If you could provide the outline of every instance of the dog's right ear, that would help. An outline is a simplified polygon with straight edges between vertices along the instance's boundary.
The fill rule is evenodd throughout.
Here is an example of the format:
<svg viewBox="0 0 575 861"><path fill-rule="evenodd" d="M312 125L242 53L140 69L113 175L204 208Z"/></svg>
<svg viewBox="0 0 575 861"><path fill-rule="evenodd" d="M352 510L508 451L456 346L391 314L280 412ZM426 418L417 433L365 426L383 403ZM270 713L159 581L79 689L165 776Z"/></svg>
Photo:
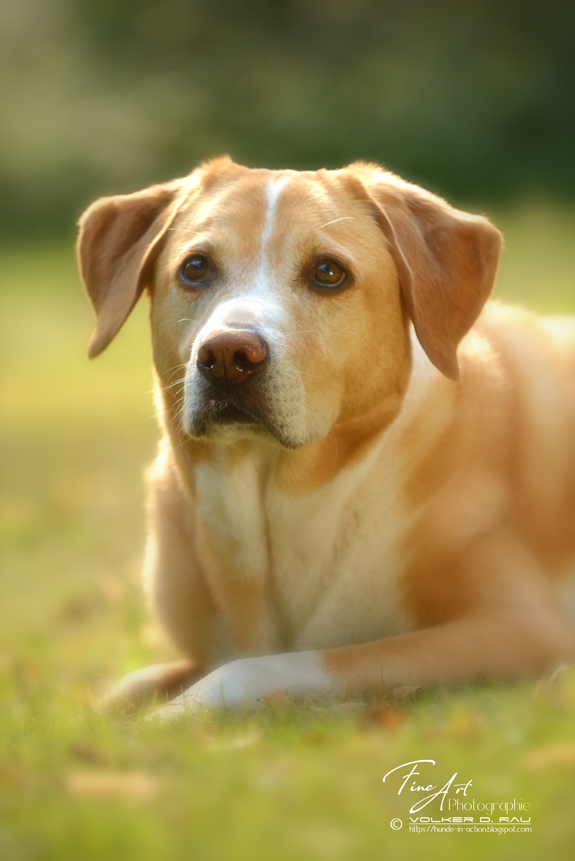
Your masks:
<svg viewBox="0 0 575 861"><path fill-rule="evenodd" d="M97 317L96 326L89 343L88 354L90 358L96 357L108 346L127 318L150 279L154 262L166 233L185 197L185 179L163 184L133 194L103 198L91 205L82 216L79 222L80 229L77 249L80 271L88 295Z"/></svg>

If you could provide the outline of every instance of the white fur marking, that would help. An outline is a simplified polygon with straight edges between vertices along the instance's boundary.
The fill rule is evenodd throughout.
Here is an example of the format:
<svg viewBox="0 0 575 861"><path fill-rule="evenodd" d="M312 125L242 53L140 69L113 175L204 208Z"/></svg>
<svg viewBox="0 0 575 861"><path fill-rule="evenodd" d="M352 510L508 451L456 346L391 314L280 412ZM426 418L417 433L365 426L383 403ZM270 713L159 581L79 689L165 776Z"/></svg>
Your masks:
<svg viewBox="0 0 575 861"><path fill-rule="evenodd" d="M282 191L290 180L292 176L284 175L270 181L266 188L267 209L265 225L262 234L262 252L264 252L271 236L273 230L278 199Z"/></svg>
<svg viewBox="0 0 575 861"><path fill-rule="evenodd" d="M275 218L279 197L282 191L291 179L291 175L284 175L274 179L270 180L265 190L267 205L266 217L264 226L261 237L261 241L260 262L255 280L258 290L266 293L269 287L269 283L271 275L271 269L269 264L268 247L273 231L275 224Z"/></svg>
<svg viewBox="0 0 575 861"><path fill-rule="evenodd" d="M230 708L234 710L266 706L265 698L279 690L291 698L307 697L315 700L331 692L345 694L345 686L332 677L322 668L321 659L316 650L295 653L272 655L255 658L243 658L224 665L199 681L165 707L153 713L152 717L167 720L199 711L203 708Z"/></svg>

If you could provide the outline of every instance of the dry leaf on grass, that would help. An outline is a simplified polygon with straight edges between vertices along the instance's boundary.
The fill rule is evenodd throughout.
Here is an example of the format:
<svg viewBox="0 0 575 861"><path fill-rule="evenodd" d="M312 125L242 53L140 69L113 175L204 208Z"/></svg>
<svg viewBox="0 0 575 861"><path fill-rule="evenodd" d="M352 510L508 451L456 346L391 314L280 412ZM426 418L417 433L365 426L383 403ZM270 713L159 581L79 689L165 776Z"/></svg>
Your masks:
<svg viewBox="0 0 575 861"><path fill-rule="evenodd" d="M363 719L363 725L372 726L378 725L387 730L396 730L406 722L407 714L404 709L384 704L379 704L370 708L366 713Z"/></svg>
<svg viewBox="0 0 575 861"><path fill-rule="evenodd" d="M274 711L283 710L293 708L295 704L287 697L283 691L278 689L278 690L263 698L267 705Z"/></svg>
<svg viewBox="0 0 575 861"><path fill-rule="evenodd" d="M482 719L476 712L469 710L463 710L454 714L450 720L448 725L448 729L457 735L465 737L475 734L482 727Z"/></svg>
<svg viewBox="0 0 575 861"><path fill-rule="evenodd" d="M157 796L160 790L160 785L157 780L148 774L137 772L86 771L75 771L67 774L65 778L65 787L68 793L72 795L96 798L113 798L139 802L151 800Z"/></svg>
<svg viewBox="0 0 575 861"><path fill-rule="evenodd" d="M575 744L570 742L558 742L535 749L525 756L523 764L528 771L537 772L555 768L575 769Z"/></svg>

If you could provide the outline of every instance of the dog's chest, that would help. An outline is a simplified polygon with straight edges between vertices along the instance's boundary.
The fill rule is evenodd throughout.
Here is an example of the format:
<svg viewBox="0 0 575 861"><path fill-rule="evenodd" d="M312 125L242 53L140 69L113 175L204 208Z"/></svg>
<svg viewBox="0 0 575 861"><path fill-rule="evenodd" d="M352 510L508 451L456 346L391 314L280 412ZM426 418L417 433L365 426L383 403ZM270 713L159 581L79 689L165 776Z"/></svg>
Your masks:
<svg viewBox="0 0 575 861"><path fill-rule="evenodd" d="M265 595L260 612L268 616L261 627L268 632L269 643L260 641L257 650L319 648L362 642L408 630L411 625L400 607L398 583L407 560L401 545L410 522L400 502L401 475L398 470L381 467L375 453L367 461L340 474L321 489L304 497L287 496L262 472L261 465L248 459L232 472L224 475L203 464L197 471L200 510L226 578L252 585L256 582Z"/></svg>

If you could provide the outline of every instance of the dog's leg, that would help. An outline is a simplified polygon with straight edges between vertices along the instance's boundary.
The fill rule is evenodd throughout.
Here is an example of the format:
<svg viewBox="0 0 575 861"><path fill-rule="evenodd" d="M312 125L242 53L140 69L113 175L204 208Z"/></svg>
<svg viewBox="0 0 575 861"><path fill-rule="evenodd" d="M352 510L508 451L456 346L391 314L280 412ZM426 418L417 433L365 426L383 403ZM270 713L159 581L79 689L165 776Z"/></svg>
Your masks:
<svg viewBox="0 0 575 861"><path fill-rule="evenodd" d="M266 703L264 699L280 689L289 697L318 700L331 694L343 696L391 689L403 685L425 686L437 681L446 684L473 680L482 675L503 680L520 673L544 668L565 660L575 660L575 639L536 636L525 627L490 617L471 617L437 627L370 643L328 650L303 652L242 659L227 664L210 674L158 712L159 717L169 718L206 708L228 707L234 710Z"/></svg>
<svg viewBox="0 0 575 861"><path fill-rule="evenodd" d="M177 696L190 687L201 675L201 669L191 661L178 661L169 663L153 665L133 672L127 675L112 688L99 703L99 709L106 711L134 711L156 700L165 701Z"/></svg>
<svg viewBox="0 0 575 861"><path fill-rule="evenodd" d="M436 626L369 643L329 649L243 659L224 665L201 680L157 714L167 718L202 708L227 707L234 709L255 705L279 689L290 697L320 698L332 692L342 696L405 685L427 685L436 681L447 684L472 680L481 675L503 679L575 659L575 633L568 623L555 599L551 586L521 542L510 541L507 535L504 540L486 537L467 550L461 566L459 582L470 595L469 610ZM487 568L495 560L499 560L499 569Z"/></svg>
<svg viewBox="0 0 575 861"><path fill-rule="evenodd" d="M178 696L200 678L207 661L209 630L214 610L198 564L194 544L193 523L186 517L189 509L180 491L172 468L163 450L150 472L149 501L149 534L144 575L149 601L163 627L186 660L150 666L131 673L119 681L100 702L100 707L107 710L135 710L158 699L162 701Z"/></svg>

